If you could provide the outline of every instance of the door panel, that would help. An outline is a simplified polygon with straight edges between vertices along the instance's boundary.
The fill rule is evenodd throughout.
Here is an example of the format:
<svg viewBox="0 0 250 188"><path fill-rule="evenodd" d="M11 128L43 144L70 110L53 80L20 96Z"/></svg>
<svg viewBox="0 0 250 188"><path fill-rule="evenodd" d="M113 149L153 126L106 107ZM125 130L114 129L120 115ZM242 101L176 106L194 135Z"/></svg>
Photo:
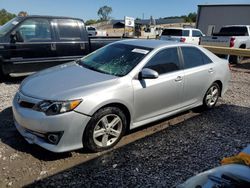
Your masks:
<svg viewBox="0 0 250 188"><path fill-rule="evenodd" d="M183 77L183 70L159 76L159 78L150 80L151 79L139 80L132 80L132 84L134 88L134 103L135 113L134 117L136 122L140 121L160 115L171 111L180 108L182 105L183 81L178 79L178 77Z"/></svg>
<svg viewBox="0 0 250 188"><path fill-rule="evenodd" d="M80 58L87 54L88 50L87 41L82 40L84 39L84 38L81 26L79 22L75 20L69 19L58 19L52 21L56 29L58 43L57 41L56 46L56 50L58 57L58 58L63 59L73 60L74 59Z"/></svg>
<svg viewBox="0 0 250 188"><path fill-rule="evenodd" d="M56 53L52 52L50 49L50 43L42 43L44 44L38 43L29 43L23 42L25 43L20 43L14 44L10 46L10 64L11 62L9 69L12 71L9 71L14 73L25 72L33 72L41 70L45 68L53 66L56 59Z"/></svg>
<svg viewBox="0 0 250 188"><path fill-rule="evenodd" d="M183 71L181 67L179 56L179 50L175 47L169 47L161 50L152 57L143 68L151 69L159 73L159 77L156 79L145 79L139 80L135 79L132 82L134 89L134 96L135 118L135 122L141 121L150 118L178 109L182 106L183 82Z"/></svg>
<svg viewBox="0 0 250 188"><path fill-rule="evenodd" d="M212 83L215 71L214 66L214 65L210 59L202 52L198 48L194 47L181 47L184 63L184 93L183 97L184 105L186 106L191 105L195 103L201 103L205 94L206 91Z"/></svg>
<svg viewBox="0 0 250 188"><path fill-rule="evenodd" d="M211 65L209 64L210 65L205 65L197 67L184 70L184 84L185 82L184 89L184 94L183 96L184 106L186 106L199 102L201 102L206 91L209 87L212 81L212 73L209 72L210 68L212 68L212 63Z"/></svg>
<svg viewBox="0 0 250 188"><path fill-rule="evenodd" d="M30 72L37 71L52 65L51 64L56 57L56 53L51 50L51 44L53 40L53 36L51 28L50 23L47 19L39 18L31 18L27 19L19 25L15 31L18 37L16 42L9 45L10 55L9 63L6 63L10 72Z"/></svg>

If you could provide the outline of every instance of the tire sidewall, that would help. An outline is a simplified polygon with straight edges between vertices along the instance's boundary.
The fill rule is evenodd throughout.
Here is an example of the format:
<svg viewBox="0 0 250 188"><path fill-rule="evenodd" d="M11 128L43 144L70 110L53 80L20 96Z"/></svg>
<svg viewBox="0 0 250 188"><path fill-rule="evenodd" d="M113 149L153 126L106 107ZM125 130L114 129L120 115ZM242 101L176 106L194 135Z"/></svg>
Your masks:
<svg viewBox="0 0 250 188"><path fill-rule="evenodd" d="M217 83L213 83L208 89L206 92L206 93L203 99L203 107L206 109L211 109L215 106L216 106L217 103L221 92L221 88L220 87ZM206 100L207 95L209 91L211 88L212 87L213 87L216 86L218 90L218 96L215 102L212 106L207 105Z"/></svg>
<svg viewBox="0 0 250 188"><path fill-rule="evenodd" d="M90 151L97 152L109 149L116 145L120 140L124 134L126 129L127 123L126 117L124 113L119 108L115 107L106 107L97 111L92 117L88 123L85 129L83 136L83 143L84 147L88 148ZM94 129L97 123L103 117L109 114L114 114L120 117L122 121L122 130L120 135L116 141L109 146L105 147L100 147L95 144L93 137Z"/></svg>

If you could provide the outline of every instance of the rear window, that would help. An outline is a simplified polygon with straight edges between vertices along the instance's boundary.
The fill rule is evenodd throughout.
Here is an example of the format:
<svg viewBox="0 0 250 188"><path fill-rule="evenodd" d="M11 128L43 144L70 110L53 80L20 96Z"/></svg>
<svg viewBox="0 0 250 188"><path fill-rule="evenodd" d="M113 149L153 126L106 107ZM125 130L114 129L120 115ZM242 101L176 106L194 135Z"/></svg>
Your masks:
<svg viewBox="0 0 250 188"><path fill-rule="evenodd" d="M165 29L164 31L163 29L162 35L169 36L189 36L189 30L175 29Z"/></svg>
<svg viewBox="0 0 250 188"><path fill-rule="evenodd" d="M220 31L217 35L224 36L247 36L248 34L247 28L245 27L222 27Z"/></svg>

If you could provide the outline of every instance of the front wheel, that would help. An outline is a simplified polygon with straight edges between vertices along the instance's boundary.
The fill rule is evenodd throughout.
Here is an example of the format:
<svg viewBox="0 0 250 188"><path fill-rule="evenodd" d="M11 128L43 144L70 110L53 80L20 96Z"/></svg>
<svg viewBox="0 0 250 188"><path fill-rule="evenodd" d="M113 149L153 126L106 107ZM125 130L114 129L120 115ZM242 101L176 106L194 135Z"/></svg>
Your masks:
<svg viewBox="0 0 250 188"><path fill-rule="evenodd" d="M127 123L126 118L124 114L119 108L115 107L107 107L97 111L93 116L90 121L87 125L83 136L83 146L94 152L96 152L106 150L111 148L117 144L124 134L126 127Z"/></svg>
<svg viewBox="0 0 250 188"><path fill-rule="evenodd" d="M213 83L207 91L204 97L203 102L203 106L205 109L209 109L213 108L216 104L220 95L221 90L218 84L217 83Z"/></svg>

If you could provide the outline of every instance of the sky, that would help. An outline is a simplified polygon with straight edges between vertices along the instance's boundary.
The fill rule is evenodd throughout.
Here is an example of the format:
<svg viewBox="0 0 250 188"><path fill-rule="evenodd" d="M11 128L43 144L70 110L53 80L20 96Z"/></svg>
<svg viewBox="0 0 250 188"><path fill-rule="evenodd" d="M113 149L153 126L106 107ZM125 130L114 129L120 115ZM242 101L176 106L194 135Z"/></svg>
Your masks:
<svg viewBox="0 0 250 188"><path fill-rule="evenodd" d="M10 12L17 14L21 11L26 11L30 15L44 15L63 16L67 16L80 18L84 20L94 19L98 19L97 11L101 7L105 5L112 7L113 10L111 16L114 19L122 19L126 16L137 18L143 18L148 19L151 15L154 18L166 17L171 16L178 16L187 14L191 12L197 12L197 5L204 4L250 4L250 0L170 0L105 0L0 0L0 9L5 9Z"/></svg>

